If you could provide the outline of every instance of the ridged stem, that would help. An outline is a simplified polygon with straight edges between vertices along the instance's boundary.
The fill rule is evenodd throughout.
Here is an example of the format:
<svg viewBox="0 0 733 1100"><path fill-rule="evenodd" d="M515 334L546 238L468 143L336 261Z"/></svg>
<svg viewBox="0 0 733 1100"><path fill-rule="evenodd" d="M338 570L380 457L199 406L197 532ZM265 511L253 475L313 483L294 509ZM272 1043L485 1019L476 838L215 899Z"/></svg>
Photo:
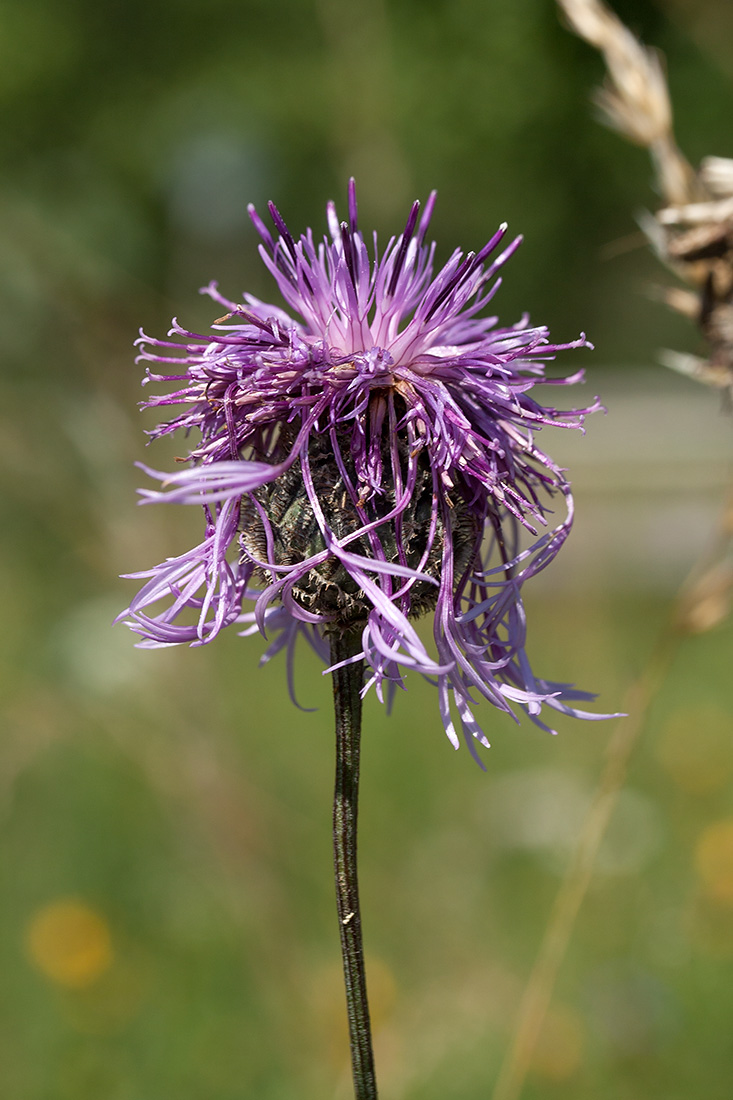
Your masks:
<svg viewBox="0 0 733 1100"><path fill-rule="evenodd" d="M362 702L363 661L359 660L332 672L336 736L336 763L333 811L333 842L336 894L351 1050L352 1073L356 1100L376 1100L377 1096L364 962L357 871L357 825L360 745ZM334 665L353 656L361 649L359 633L331 638L331 660Z"/></svg>

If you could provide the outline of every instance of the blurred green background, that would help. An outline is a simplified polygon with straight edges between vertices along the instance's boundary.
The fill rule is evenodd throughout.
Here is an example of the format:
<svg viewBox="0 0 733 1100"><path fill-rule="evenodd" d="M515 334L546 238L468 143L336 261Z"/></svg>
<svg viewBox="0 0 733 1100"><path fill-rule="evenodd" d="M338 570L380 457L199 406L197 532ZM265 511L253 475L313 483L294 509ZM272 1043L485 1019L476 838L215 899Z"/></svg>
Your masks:
<svg viewBox="0 0 733 1100"><path fill-rule="evenodd" d="M587 330L598 350L585 356L590 385L610 407L582 439L557 439L578 487L578 526L556 570L528 593L531 656L538 672L600 691L600 709L619 710L667 617L672 593L710 538L730 470L730 426L716 397L653 366L658 346L698 351L696 333L648 297L649 284L666 281L635 230L634 211L656 205L646 156L594 123L587 96L603 74L599 57L563 29L551 0L278 0L119 0L5 0L0 13L0 202L2 371L1 686L4 716L0 753L3 903L0 913L0 1093L11 1100L306 1100L350 1095L330 863L331 727L328 684L308 652L298 655L298 693L315 714L298 713L287 700L281 661L257 670L261 642L226 633L207 649L140 653L126 629L109 625L135 589L116 575L146 567L199 541L194 509L136 509L137 458L165 469L177 447L158 443L146 454L132 346L139 325L162 336L173 313L194 329L216 315L196 290L214 277L231 298L245 290L273 299L244 205L275 199L294 231L324 228L324 204L357 176L363 226L399 232L412 198L440 191L433 227L440 251L481 246L502 219L526 237L496 302L507 323L527 310L562 340ZM384 1100L489 1098L548 913L600 769L611 726L563 722L559 738L482 713L493 746L485 775L443 738L433 689L414 679L388 719L373 698L366 707L361 834L362 893L379 1073ZM685 640L651 714L579 923L525 1092L526 1098L727 1098L733 1073L733 704L731 627ZM615 10L666 55L680 144L695 165L703 155L733 156L733 18L728 0L624 0Z"/></svg>

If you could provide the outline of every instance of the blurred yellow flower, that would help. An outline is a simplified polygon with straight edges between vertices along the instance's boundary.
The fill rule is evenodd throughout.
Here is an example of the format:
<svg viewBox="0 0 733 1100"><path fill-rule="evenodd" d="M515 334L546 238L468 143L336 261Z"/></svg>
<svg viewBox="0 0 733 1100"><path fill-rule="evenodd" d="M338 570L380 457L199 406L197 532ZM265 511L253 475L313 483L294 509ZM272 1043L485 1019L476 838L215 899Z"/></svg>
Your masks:
<svg viewBox="0 0 733 1100"><path fill-rule="evenodd" d="M727 818L712 824L703 830L698 840L695 852L695 863L703 894L720 904L733 907L733 818Z"/></svg>
<svg viewBox="0 0 733 1100"><path fill-rule="evenodd" d="M111 965L113 954L110 930L103 916L78 899L66 898L48 903L34 913L28 923L26 931L26 947L30 960L45 977L65 987L79 989L92 985Z"/></svg>
<svg viewBox="0 0 733 1100"><path fill-rule="evenodd" d="M705 705L676 712L666 724L656 745L655 753L660 764L677 785L690 794L702 796L726 786L733 775L733 742L730 736L732 717L730 712L712 705Z"/></svg>

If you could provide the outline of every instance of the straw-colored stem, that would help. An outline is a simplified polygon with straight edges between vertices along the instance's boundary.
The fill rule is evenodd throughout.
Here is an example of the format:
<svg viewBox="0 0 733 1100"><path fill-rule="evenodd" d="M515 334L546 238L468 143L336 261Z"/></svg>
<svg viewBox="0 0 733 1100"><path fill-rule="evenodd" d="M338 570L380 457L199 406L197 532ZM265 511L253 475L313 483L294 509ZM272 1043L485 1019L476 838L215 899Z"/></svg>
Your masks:
<svg viewBox="0 0 733 1100"><path fill-rule="evenodd" d="M663 686L682 638L704 632L719 624L730 611L733 574L728 566L733 540L733 491L731 487L708 550L703 553L683 584L674 603L671 617L663 623L657 642L646 666L627 692L624 709L629 713L613 730L606 752L606 761L592 802L581 829L578 845L556 897L537 957L520 1004L513 1040L502 1065L491 1100L518 1100L529 1070L536 1045L551 1001L559 971L568 949L577 916L590 884L597 856L626 777L629 761L646 723L650 707Z"/></svg>
<svg viewBox="0 0 733 1100"><path fill-rule="evenodd" d="M609 741L605 766L592 803L585 819L577 849L556 898L539 952L521 1003L513 1043L501 1068L493 1094L493 1100L519 1100L539 1035L547 1013L560 967L565 957L578 913L590 883L597 855L625 780L629 760L645 724L650 705L664 682L681 635L666 627L647 666L628 692L626 702L629 716L620 720Z"/></svg>

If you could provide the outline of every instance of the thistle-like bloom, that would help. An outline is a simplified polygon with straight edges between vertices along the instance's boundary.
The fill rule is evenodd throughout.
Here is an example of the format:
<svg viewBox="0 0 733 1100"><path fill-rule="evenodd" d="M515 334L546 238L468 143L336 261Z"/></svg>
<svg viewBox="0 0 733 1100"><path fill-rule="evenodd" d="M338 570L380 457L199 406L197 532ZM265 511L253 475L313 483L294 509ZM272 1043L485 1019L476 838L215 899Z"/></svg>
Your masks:
<svg viewBox="0 0 733 1100"><path fill-rule="evenodd" d="M146 647L209 643L223 627L237 623L272 639L263 661L285 647L291 695L293 648L300 633L327 662L330 634L350 632L360 638L369 686L389 702L406 669L415 669L437 685L442 722L453 745L459 747L458 725L475 756L473 739L488 745L471 709L482 697L509 715L519 706L539 725L542 706L579 717L595 717L568 704L590 695L534 676L526 655L522 584L552 562L570 531L573 501L565 474L536 444L535 435L546 426L578 428L598 404L569 412L543 407L529 395L558 351L590 346L583 335L570 344L552 345L545 328L530 327L526 317L508 329L482 314L500 284L497 273L520 244L520 237L501 250L505 224L478 253L455 251L437 275L433 274L434 245L424 243L436 195L413 205L404 230L379 256L375 235L372 254L358 226L354 182L350 182L347 221L339 222L333 203L327 209L329 236L317 244L310 230L296 242L275 206L269 203L274 237L252 207L249 213L262 240L259 253L294 315L246 295L242 305L223 299L214 283L204 290L226 310L207 336L185 331L174 320L169 341L140 336L141 360L174 366L171 374L148 368L146 381L177 384L174 392L148 400L147 406L183 406L183 411L151 432L153 438L181 429L201 439L190 453L191 467L169 475L145 470L163 482L164 491L142 490L144 500L203 504L206 534L198 546L134 577L148 578L125 614ZM414 619L432 614L434 649L432 657L415 628ZM553 506L558 499L566 516L554 526ZM567 385L582 380L580 372L553 382Z"/></svg>

